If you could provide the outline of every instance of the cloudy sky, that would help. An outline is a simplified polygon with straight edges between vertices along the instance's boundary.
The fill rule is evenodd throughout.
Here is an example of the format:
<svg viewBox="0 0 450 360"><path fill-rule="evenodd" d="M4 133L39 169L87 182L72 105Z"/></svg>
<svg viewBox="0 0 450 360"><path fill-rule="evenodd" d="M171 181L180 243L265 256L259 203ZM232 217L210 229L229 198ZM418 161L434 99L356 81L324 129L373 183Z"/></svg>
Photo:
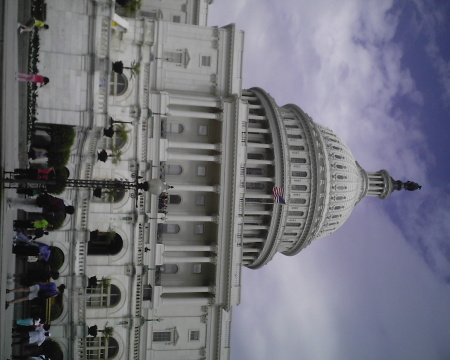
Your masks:
<svg viewBox="0 0 450 360"><path fill-rule="evenodd" d="M261 270L244 270L241 304L234 309L232 333L232 360L257 360L290 359L313 360L446 359L450 357L450 156L450 2L446 0L216 0L210 8L209 24L222 26L231 23L245 31L244 87L260 86L269 92L279 104L295 103L320 123L333 129L350 147L359 163L367 170L387 169L395 179L413 180L423 185L422 191L398 192L385 201L374 198L366 199L359 204L346 224L333 235L316 241L295 257L278 256Z"/></svg>

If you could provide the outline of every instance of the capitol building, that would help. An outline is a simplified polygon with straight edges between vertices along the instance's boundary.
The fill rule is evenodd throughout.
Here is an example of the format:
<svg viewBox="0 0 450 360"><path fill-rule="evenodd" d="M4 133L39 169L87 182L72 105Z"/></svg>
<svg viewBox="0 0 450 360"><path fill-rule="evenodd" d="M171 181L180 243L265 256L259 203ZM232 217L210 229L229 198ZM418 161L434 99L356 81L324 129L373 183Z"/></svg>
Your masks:
<svg viewBox="0 0 450 360"><path fill-rule="evenodd" d="M296 255L314 240L330 234L342 226L358 203L366 196L385 198L405 185L393 180L385 170L367 171L360 166L349 149L333 131L315 122L305 111L295 104L278 105L269 94L270 89L242 88L244 33L231 24L221 28L207 26L208 7L214 0L143 0L140 9L131 15L112 0L74 0L70 13L61 4L70 0L47 0L47 19L52 29L40 33L40 67L52 81L40 92L37 101L39 122L74 126L76 137L67 166L70 178L84 180L132 180L137 178L150 184L149 191L138 194L123 189L112 196L94 196L92 189L68 188L60 196L76 206L76 212L45 240L65 252L60 281L67 285L62 316L52 321L52 336L61 346L67 359L144 359L167 360L229 359L232 310L240 301L242 268L258 269L267 264L278 253L289 256ZM88 327L114 327L112 336L89 336ZM68 21L78 25L80 32L62 35ZM98 159L103 150L109 155L105 162ZM113 137L104 135L107 128L115 129ZM89 280L93 278L100 280L95 287ZM121 62L122 70L112 69Z"/></svg>

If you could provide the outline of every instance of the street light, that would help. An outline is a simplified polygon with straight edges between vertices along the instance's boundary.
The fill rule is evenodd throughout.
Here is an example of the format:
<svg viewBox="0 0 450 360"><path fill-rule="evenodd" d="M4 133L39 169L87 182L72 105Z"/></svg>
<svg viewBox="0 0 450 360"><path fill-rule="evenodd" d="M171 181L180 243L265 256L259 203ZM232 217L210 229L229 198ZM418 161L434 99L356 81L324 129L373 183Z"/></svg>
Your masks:
<svg viewBox="0 0 450 360"><path fill-rule="evenodd" d="M159 322L163 320L161 318L147 319L142 316L140 318L140 326L142 326L146 323L144 322Z"/></svg>
<svg viewBox="0 0 450 360"><path fill-rule="evenodd" d="M134 123L133 122L119 121L115 120L111 117L108 119L110 120L110 124L112 125L117 123L128 124L134 125Z"/></svg>
<svg viewBox="0 0 450 360"><path fill-rule="evenodd" d="M160 113L154 112L150 109L148 109L148 118L152 117L154 115L160 115L167 116L167 114L165 113Z"/></svg>

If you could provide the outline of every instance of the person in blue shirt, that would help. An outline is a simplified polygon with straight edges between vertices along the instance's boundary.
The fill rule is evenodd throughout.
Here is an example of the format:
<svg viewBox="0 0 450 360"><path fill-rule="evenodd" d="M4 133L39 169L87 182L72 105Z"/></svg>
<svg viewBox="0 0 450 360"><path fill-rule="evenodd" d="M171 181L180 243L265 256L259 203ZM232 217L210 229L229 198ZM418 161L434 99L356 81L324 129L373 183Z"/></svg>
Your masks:
<svg viewBox="0 0 450 360"><path fill-rule="evenodd" d="M57 287L53 281L48 283L42 283L38 284L28 287L24 287L13 289L6 289L6 293L12 293L21 292L29 294L26 296L9 301L6 301L5 306L6 310L10 304L13 304L35 299L36 298L46 299L50 298L55 297L63 293L65 289L64 283Z"/></svg>

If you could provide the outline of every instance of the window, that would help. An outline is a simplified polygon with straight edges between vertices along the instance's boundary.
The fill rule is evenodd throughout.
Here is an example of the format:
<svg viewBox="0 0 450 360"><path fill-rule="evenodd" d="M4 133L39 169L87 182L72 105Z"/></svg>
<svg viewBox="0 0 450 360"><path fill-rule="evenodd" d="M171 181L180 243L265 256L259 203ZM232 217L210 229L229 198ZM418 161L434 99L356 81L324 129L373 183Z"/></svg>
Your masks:
<svg viewBox="0 0 450 360"><path fill-rule="evenodd" d="M180 175L182 172L182 167L179 165L166 165L166 174L171 175Z"/></svg>
<svg viewBox="0 0 450 360"><path fill-rule="evenodd" d="M181 16L179 15L173 15L172 17L172 21L175 23L181 23Z"/></svg>
<svg viewBox="0 0 450 360"><path fill-rule="evenodd" d="M302 158L291 158L291 162L294 163L306 163L306 159Z"/></svg>
<svg viewBox="0 0 450 360"><path fill-rule="evenodd" d="M306 203L306 199L302 198L290 198L289 202L292 204L304 204Z"/></svg>
<svg viewBox="0 0 450 360"><path fill-rule="evenodd" d="M197 169L197 175L200 176L206 176L206 167L204 166L198 166Z"/></svg>
<svg viewBox="0 0 450 360"><path fill-rule="evenodd" d="M88 297L86 304L87 307L112 307L118 304L121 298L121 293L119 288L115 285L111 284L109 279L103 279L105 280L100 280L96 287L90 287L86 288L86 293Z"/></svg>
<svg viewBox="0 0 450 360"><path fill-rule="evenodd" d="M169 204L180 204L182 199L180 195L170 195L169 198Z"/></svg>
<svg viewBox="0 0 450 360"><path fill-rule="evenodd" d="M263 154L255 153L248 153L247 156L248 159L261 160L265 159L264 158Z"/></svg>
<svg viewBox="0 0 450 360"><path fill-rule="evenodd" d="M143 285L143 300L146 301L151 301L152 299L152 293L153 295L152 286L150 285Z"/></svg>
<svg viewBox="0 0 450 360"><path fill-rule="evenodd" d="M178 265L174 264L165 264L161 266L160 265L160 269L161 273L168 274L176 274L178 271Z"/></svg>
<svg viewBox="0 0 450 360"><path fill-rule="evenodd" d="M194 227L194 234L200 235L204 234L204 224L196 224Z"/></svg>
<svg viewBox="0 0 450 360"><path fill-rule="evenodd" d="M118 96L123 95L126 91L128 87L128 81L125 75L112 72L110 76L110 83L109 94L114 96Z"/></svg>
<svg viewBox="0 0 450 360"><path fill-rule="evenodd" d="M95 230L90 233L90 238L88 244L88 255L116 255L122 250L123 246L123 240L121 236L114 231L102 232Z"/></svg>
<svg viewBox="0 0 450 360"><path fill-rule="evenodd" d="M301 171L293 171L292 174L293 176L298 177L305 177L307 176L307 172Z"/></svg>
<svg viewBox="0 0 450 360"><path fill-rule="evenodd" d="M156 20L157 18L157 12L155 11L140 11L140 15L144 17L146 17L152 20Z"/></svg>
<svg viewBox="0 0 450 360"><path fill-rule="evenodd" d="M302 224L297 222L293 223L288 223L290 222L286 223L286 226L289 227L300 227L301 225Z"/></svg>
<svg viewBox="0 0 450 360"><path fill-rule="evenodd" d="M163 59L168 62L180 64L182 64L183 60L183 54L182 52L170 51L164 51L163 54Z"/></svg>
<svg viewBox="0 0 450 360"><path fill-rule="evenodd" d="M263 190L265 188L265 184L264 183L256 182L246 182L246 189L254 189Z"/></svg>
<svg viewBox="0 0 450 360"><path fill-rule="evenodd" d="M193 274L201 274L202 272L202 264L193 264Z"/></svg>
<svg viewBox="0 0 450 360"><path fill-rule="evenodd" d="M199 341L200 339L200 331L198 330L190 330L189 333L189 340L192 341Z"/></svg>
<svg viewBox="0 0 450 360"><path fill-rule="evenodd" d="M182 124L174 123L168 123L167 130L168 133L177 134L179 134L183 132L184 131L184 127Z"/></svg>
<svg viewBox="0 0 450 360"><path fill-rule="evenodd" d="M301 151L305 150L304 146L302 146L290 145L289 148L291 150L299 150Z"/></svg>
<svg viewBox="0 0 450 360"><path fill-rule="evenodd" d="M205 125L200 125L198 128L198 135L206 136L208 133L208 127Z"/></svg>
<svg viewBox="0 0 450 360"><path fill-rule="evenodd" d="M153 334L153 341L156 342L171 342L172 338L172 331L154 331Z"/></svg>
<svg viewBox="0 0 450 360"><path fill-rule="evenodd" d="M246 174L249 175L264 175L264 170L261 168L246 168Z"/></svg>
<svg viewBox="0 0 450 360"><path fill-rule="evenodd" d="M180 226L177 224L160 224L162 234L163 233L171 234L175 234L179 233L180 229Z"/></svg>
<svg viewBox="0 0 450 360"><path fill-rule="evenodd" d="M95 360L104 359L112 359L117 356L119 348L118 342L112 337L105 337L86 337L86 359L97 359Z"/></svg>
<svg viewBox="0 0 450 360"><path fill-rule="evenodd" d="M205 204L205 196L203 195L197 195L196 198L196 205L199 206L204 206Z"/></svg>
<svg viewBox="0 0 450 360"><path fill-rule="evenodd" d="M289 211L288 214L288 216L303 216L304 214L304 212L300 211Z"/></svg>
<svg viewBox="0 0 450 360"><path fill-rule="evenodd" d="M289 134L286 136L290 139L302 139L302 135L296 134Z"/></svg>
<svg viewBox="0 0 450 360"><path fill-rule="evenodd" d="M210 67L211 65L211 56L201 56L201 66L206 67Z"/></svg>
<svg viewBox="0 0 450 360"><path fill-rule="evenodd" d="M305 191L307 190L307 186L305 185L292 185L292 190L296 190Z"/></svg>
<svg viewBox="0 0 450 360"><path fill-rule="evenodd" d="M300 127L297 125L290 125L286 124L285 127L289 129L295 129Z"/></svg>

